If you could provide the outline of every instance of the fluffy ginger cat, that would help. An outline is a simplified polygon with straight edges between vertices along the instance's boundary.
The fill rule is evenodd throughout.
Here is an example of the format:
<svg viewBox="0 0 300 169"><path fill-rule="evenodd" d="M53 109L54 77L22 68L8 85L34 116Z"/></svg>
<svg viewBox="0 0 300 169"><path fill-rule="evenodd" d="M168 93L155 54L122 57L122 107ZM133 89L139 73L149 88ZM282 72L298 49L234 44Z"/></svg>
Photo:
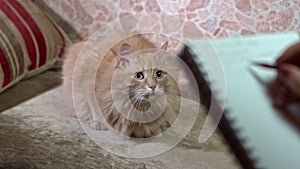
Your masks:
<svg viewBox="0 0 300 169"><path fill-rule="evenodd" d="M159 135L176 120L180 107L181 93L179 88L180 68L176 58L166 51L168 44L167 42L159 49L142 36L138 35L128 36L114 45L110 48L107 41L119 40L118 35L107 40L80 42L70 47L63 66L64 90L64 98L69 113L89 123L91 127L98 130L113 129L123 135L134 137L149 137Z"/></svg>

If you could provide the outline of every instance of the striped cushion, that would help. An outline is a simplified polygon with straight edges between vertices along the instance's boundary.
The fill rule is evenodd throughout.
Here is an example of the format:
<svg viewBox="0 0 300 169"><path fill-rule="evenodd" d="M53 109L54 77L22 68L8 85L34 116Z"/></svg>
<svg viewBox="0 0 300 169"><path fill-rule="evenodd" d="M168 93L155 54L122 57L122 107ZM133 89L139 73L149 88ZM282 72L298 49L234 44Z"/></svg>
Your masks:
<svg viewBox="0 0 300 169"><path fill-rule="evenodd" d="M35 75L52 67L57 60L62 57L65 51L64 47L70 43L70 41L62 30L32 1L28 0L16 1L18 0L0 0L0 93L22 79L28 77Z"/></svg>

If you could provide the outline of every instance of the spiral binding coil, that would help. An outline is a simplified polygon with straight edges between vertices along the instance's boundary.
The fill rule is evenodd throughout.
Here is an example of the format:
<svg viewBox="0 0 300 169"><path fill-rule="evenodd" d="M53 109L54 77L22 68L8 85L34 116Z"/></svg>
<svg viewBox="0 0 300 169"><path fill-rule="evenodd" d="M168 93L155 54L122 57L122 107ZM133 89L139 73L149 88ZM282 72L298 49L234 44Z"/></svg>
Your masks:
<svg viewBox="0 0 300 169"><path fill-rule="evenodd" d="M242 128L235 126L235 118L229 118L227 114L230 114L230 109L226 106L224 111L224 115L222 117L218 127L219 127L223 136L229 145L231 149L236 156L239 162L243 168L248 169L252 169L257 168L259 161L257 158L253 157L253 150L249 147L245 147L247 140L246 138L241 137L241 132ZM196 59L197 55L192 49L190 45L190 47L185 46L182 53L180 54L180 58L188 65L196 79L199 90L200 99L202 104L209 110L212 99L220 103L216 96L217 91L212 89L214 87L208 87L213 85L212 80L214 78L209 78L209 73L205 67L205 63L201 62L200 59Z"/></svg>

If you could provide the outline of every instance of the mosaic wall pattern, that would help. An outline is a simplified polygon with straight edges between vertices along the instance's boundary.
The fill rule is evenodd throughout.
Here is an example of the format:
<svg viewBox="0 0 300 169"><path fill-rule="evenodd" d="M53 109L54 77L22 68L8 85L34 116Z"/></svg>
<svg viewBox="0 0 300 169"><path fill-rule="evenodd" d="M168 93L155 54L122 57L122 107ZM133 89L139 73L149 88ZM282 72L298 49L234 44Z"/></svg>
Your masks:
<svg viewBox="0 0 300 169"><path fill-rule="evenodd" d="M168 32L172 31L183 34L186 37L209 38L218 38L236 36L243 36L255 34L268 33L299 30L300 26L299 18L300 14L300 0L91 0L87 1L83 0L42 0L46 3L75 29L83 39L87 39L91 35L97 30L106 24L120 17L132 14L142 14L146 12L158 12L180 17L182 21L177 19L168 18L168 19L163 18L158 14L145 18L140 21L134 19L130 22L143 22L139 24L163 33L166 28ZM195 30L191 29L189 25L183 23L183 21L191 21L195 26ZM125 27L131 24L127 22L121 25Z"/></svg>

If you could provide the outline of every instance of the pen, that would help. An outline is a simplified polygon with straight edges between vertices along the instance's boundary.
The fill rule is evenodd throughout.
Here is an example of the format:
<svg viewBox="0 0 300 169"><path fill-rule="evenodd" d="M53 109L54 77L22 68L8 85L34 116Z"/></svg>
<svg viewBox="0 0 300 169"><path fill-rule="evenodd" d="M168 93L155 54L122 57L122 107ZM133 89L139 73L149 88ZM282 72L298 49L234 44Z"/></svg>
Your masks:
<svg viewBox="0 0 300 169"><path fill-rule="evenodd" d="M274 69L278 70L280 68L276 65L273 65L265 63L255 62L253 62L254 64L265 68Z"/></svg>

